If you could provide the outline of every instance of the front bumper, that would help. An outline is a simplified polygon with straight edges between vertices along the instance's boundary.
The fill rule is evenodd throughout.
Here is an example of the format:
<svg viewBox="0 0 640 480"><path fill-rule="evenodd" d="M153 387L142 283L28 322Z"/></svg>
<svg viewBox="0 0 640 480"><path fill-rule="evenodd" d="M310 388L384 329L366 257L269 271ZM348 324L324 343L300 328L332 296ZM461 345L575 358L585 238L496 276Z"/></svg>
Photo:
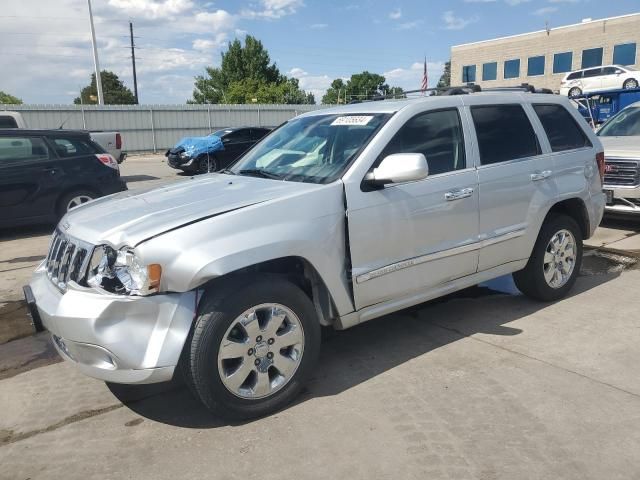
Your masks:
<svg viewBox="0 0 640 480"><path fill-rule="evenodd" d="M626 187L603 185L603 189L613 191L613 195L614 203L606 205L605 211L609 213L615 213L640 215L640 186Z"/></svg>
<svg viewBox="0 0 640 480"><path fill-rule="evenodd" d="M172 155L171 154L167 156L167 162L170 167L177 169L187 169L193 166L194 160L193 158L182 158L178 156Z"/></svg>
<svg viewBox="0 0 640 480"><path fill-rule="evenodd" d="M41 264L34 274L30 286L38 316L44 328L51 332L54 345L63 358L73 363L82 372L89 376L116 383L151 383L169 381L172 377L193 320L196 304L196 292L163 294L146 297L129 297L99 293L70 282L65 292L61 292L47 277L45 270Z"/></svg>

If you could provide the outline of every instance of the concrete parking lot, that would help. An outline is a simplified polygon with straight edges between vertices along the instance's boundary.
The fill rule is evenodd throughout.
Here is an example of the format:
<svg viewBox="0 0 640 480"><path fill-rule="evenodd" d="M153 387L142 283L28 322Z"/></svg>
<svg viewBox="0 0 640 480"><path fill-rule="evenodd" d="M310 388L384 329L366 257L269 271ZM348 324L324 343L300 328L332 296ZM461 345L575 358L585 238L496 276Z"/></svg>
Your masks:
<svg viewBox="0 0 640 480"><path fill-rule="evenodd" d="M589 244L581 274L570 298L553 304L536 303L516 294L502 293L496 285L478 287L331 335L325 340L317 374L295 404L267 418L239 424L224 423L210 415L179 383L138 387L110 385L83 376L54 355L46 334L31 335L21 300L21 288L45 253L51 226L0 232L0 479L172 478L269 479L273 478L558 479L640 479L640 349L639 293L640 222L608 219ZM128 158L121 168L131 190L184 179L164 164L160 155Z"/></svg>

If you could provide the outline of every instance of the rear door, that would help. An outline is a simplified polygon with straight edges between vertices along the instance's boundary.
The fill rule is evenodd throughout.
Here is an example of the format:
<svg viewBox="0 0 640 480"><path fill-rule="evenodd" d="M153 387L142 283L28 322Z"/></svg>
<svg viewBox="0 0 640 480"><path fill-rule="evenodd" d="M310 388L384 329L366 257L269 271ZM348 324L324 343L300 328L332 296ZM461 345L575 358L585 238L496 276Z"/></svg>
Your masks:
<svg viewBox="0 0 640 480"><path fill-rule="evenodd" d="M478 270L483 271L503 264L528 258L530 254L530 238L537 235L537 220L538 210L548 197L555 195L553 184L553 160L543 154L538 137L532 123L533 115L528 106L516 103L495 104L491 99L475 98L464 101L472 103L468 110L474 127L480 162L478 170L479 192L479 230L482 247L480 251Z"/></svg>
<svg viewBox="0 0 640 480"><path fill-rule="evenodd" d="M23 136L19 135L0 136L0 219L5 223L32 218L40 218L54 213L55 196L51 192L50 184L55 183L57 168L56 163L44 139L36 136Z"/></svg>

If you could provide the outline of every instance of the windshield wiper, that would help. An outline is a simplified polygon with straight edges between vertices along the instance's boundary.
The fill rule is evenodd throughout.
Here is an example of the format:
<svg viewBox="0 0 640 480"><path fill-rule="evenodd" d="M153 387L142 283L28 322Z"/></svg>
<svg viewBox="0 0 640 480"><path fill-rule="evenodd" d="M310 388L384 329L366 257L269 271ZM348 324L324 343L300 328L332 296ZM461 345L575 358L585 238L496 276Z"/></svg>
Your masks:
<svg viewBox="0 0 640 480"><path fill-rule="evenodd" d="M220 171L216 173L219 173L231 175L236 175L235 172L234 172L227 168L227 169L220 170Z"/></svg>
<svg viewBox="0 0 640 480"><path fill-rule="evenodd" d="M276 180L283 179L281 175L261 169L244 169L239 171L239 175L248 175L259 176L264 178L273 179L278 179Z"/></svg>

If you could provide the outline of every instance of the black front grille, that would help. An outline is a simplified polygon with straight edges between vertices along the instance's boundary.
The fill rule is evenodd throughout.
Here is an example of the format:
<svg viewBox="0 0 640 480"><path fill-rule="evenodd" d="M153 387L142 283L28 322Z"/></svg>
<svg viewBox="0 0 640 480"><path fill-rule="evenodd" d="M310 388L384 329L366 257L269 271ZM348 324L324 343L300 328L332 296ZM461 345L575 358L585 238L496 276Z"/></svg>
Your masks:
<svg viewBox="0 0 640 480"><path fill-rule="evenodd" d="M82 282L85 277L93 247L90 245L67 236L57 229L53 234L48 255L46 261L46 268L48 277L59 289L64 290L69 281Z"/></svg>
<svg viewBox="0 0 640 480"><path fill-rule="evenodd" d="M640 185L640 161L623 159L615 159L607 158L606 161L604 181L604 186L627 186L632 187Z"/></svg>

